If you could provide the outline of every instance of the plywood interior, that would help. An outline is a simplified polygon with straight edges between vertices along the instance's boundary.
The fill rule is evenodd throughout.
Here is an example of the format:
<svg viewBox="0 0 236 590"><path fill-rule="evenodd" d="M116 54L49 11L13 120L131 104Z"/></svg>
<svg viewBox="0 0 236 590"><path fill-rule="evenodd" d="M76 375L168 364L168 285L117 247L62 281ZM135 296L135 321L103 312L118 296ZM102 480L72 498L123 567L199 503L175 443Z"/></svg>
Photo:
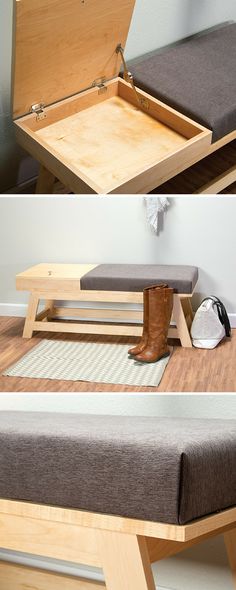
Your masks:
<svg viewBox="0 0 236 590"><path fill-rule="evenodd" d="M15 118L31 112L31 106L40 102L49 105L77 93L90 87L97 78L104 77L108 80L118 75L122 59L116 54L116 48L119 43L125 46L135 2L134 0L14 0L15 12L15 27L13 76L14 80L13 103L13 113Z"/></svg>
<svg viewBox="0 0 236 590"><path fill-rule="evenodd" d="M39 130L35 134L67 164L72 165L79 175L84 175L92 181L100 186L102 192L106 193L114 189L129 177L138 175L142 171L155 164L185 145L187 141L186 137L170 128L128 102L119 96L115 96L102 102Z"/></svg>

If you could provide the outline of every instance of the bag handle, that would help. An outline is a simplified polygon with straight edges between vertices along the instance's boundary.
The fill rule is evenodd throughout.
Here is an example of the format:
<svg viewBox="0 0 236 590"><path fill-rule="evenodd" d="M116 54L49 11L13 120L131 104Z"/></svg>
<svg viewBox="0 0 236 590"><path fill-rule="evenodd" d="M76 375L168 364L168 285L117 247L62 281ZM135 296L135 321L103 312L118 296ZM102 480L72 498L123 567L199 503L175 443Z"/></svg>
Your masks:
<svg viewBox="0 0 236 590"><path fill-rule="evenodd" d="M202 301L202 303L208 300L212 300L214 305L217 307L218 316L221 323L225 327L226 337L230 337L231 335L231 328L227 312L225 307L223 303L215 296L211 296L206 298Z"/></svg>

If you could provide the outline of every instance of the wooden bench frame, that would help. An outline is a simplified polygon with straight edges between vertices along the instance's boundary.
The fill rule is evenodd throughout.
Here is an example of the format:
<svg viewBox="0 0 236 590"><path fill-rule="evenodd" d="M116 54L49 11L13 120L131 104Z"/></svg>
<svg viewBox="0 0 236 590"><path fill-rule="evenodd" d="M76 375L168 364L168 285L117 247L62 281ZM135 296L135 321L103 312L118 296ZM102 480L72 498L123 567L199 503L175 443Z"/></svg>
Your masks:
<svg viewBox="0 0 236 590"><path fill-rule="evenodd" d="M61 307L56 305L56 301L67 300L82 302L107 303L125 303L142 304L143 300L143 293L84 290L77 290L69 292L57 291L31 291L23 334L23 338L32 338L34 331L59 332L82 334L97 334L135 336L141 336L142 332L142 325L132 325L128 324L129 320L142 322L143 316L143 311L88 308L79 308ZM192 294L174 294L174 302L172 320L176 325L170 326L168 334L169 338L179 338L182 346L186 348L192 348L192 342L189 330L193 319L193 313L191 303ZM59 320L64 317L77 317L79 320L85 318L93 322L91 323L70 321L68 322ZM38 307L41 300L45 301L44 310L38 313ZM121 323L107 323L111 319ZM107 320L106 324L102 320ZM94 320L99 321L96 324Z"/></svg>
<svg viewBox="0 0 236 590"><path fill-rule="evenodd" d="M182 160L176 155L176 165L175 174L171 175L168 173L162 174L161 177L156 179L156 188L157 188L175 176L202 160L236 139L236 132L235 130L221 139L211 144L206 150L205 154L197 155L194 156L188 165L183 164ZM51 171L41 164L38 178L36 186L36 194L56 194L57 187L56 182L57 178L67 187L69 191L74 192L73 187L68 185L68 179L64 179L60 170L58 168L58 176L56 177ZM217 194L235 182L236 182L236 165L235 165L222 174L218 175L211 181L199 188L196 192L196 194ZM146 185L143 190L138 186L138 194L146 193ZM81 195L83 192L81 189ZM79 192L74 194L80 194Z"/></svg>
<svg viewBox="0 0 236 590"><path fill-rule="evenodd" d="M37 590L52 590L56 587L60 590L66 588L72 590L97 590L101 589L114 590L155 590L155 586L151 564L175 554L215 536L223 535L233 576L234 587L236 590L236 507L205 517L183 526L152 522L55 507L1 499L0 504L0 546L5 549L23 552L35 555L103 568L105 583L93 582L58 574L54 575L35 569L2 563L0 567L0 586L3 578L5 582L4 590L22 590L30 581Z"/></svg>

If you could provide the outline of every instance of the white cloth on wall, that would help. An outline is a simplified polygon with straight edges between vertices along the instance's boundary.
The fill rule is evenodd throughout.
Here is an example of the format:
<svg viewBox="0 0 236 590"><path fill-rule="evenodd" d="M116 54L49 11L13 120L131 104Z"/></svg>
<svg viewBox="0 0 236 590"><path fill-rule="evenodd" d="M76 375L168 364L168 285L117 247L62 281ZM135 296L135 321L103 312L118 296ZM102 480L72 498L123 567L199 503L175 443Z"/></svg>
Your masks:
<svg viewBox="0 0 236 590"><path fill-rule="evenodd" d="M146 196L144 197L146 208L147 219L153 231L158 235L160 229L160 225L163 215L167 210L170 205L168 198L164 196Z"/></svg>

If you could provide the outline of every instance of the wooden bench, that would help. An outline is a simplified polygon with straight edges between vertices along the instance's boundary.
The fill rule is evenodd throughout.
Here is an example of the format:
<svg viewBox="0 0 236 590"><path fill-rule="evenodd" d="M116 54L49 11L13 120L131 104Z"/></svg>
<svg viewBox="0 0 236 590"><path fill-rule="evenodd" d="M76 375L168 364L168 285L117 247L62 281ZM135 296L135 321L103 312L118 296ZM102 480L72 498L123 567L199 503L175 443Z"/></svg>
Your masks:
<svg viewBox="0 0 236 590"><path fill-rule="evenodd" d="M169 338L179 338L183 347L192 347L190 329L193 317L191 302L192 295L197 281L198 271L196 267L179 266L143 265L52 264L51 264L39 264L17 275L16 280L16 286L18 290L30 291L30 297L23 335L24 338L31 338L34 331L60 332L90 334L98 334L140 336L142 332L142 325L129 324L128 322L142 322L143 310L123 309L119 306L126 304L142 304L143 300L142 291L144 287L155 283L166 282L174 288L182 285L183 292L174 292L173 321L175 325L171 325L169 331ZM149 268L154 268L153 273L149 274L150 278L140 282L142 289L136 290L135 286L139 274L133 277L132 282L128 279L129 270L133 269L136 274L136 268L143 272ZM76 301L84 305L92 302L92 307L67 307L57 304L62 301ZM178 272L187 272L188 278L183 282L178 281ZM77 318L84 321L80 323L73 321L59 321L63 318ZM38 307L41 300L45 300L44 309L38 313ZM102 304L107 304L107 307L95 308ZM111 305L116 304L119 309L112 309ZM157 275L158 269L164 270ZM100 277L100 268L104 276ZM108 323L113 320L119 323ZM107 277L103 272L107 270ZM121 274L116 275L119 269ZM97 283L101 288L96 288ZM95 274L99 271L99 277Z"/></svg>
<svg viewBox="0 0 236 590"><path fill-rule="evenodd" d="M233 443L235 421L207 420L179 421L154 418L87 416L61 414L18 412L3 412L0 428L1 450L0 477L0 546L5 549L102 568L104 574L105 584L5 563L0 563L0 586L7 590L21 590L30 587L40 590L98 590L103 588L109 590L155 590L155 586L151 564L171 556L216 536L223 535L236 589L236 505L221 510L219 487L223 485L226 492L225 503L235 496L235 475ZM166 445L169 459L179 449L179 459L173 458L173 465L178 464L183 450L188 458L188 466L186 472L182 466L182 486L189 490L188 478L194 477L194 471L199 469L203 488L196 487L194 493L199 505L200 489L208 496L208 506L215 504L219 508L213 513L178 525L178 521L198 514L187 491L187 511L178 507L178 514L169 517L167 522L138 518L137 512L143 513L152 504L152 510L161 512L160 488L162 484L169 492L169 505L164 501L163 510L170 513L175 503L173 496L174 491L182 495L183 489L178 491L178 479L174 484L175 474L171 478L172 468L165 465L163 472L159 462L163 454L163 440L167 440ZM87 496L96 507L101 500L104 512L108 502L116 502L117 495L113 488L112 470L121 485L121 493L119 497L121 515L70 508L70 501L76 488L73 503L87 502ZM50 499L60 489L62 495L58 502L64 498L64 507L36 501L37 497ZM131 490L137 476L137 493L145 496L145 501L140 504ZM151 458L150 479L142 482L147 463L146 457ZM211 498L211 483L207 477L213 461L214 498ZM173 442L177 436L178 443L168 450L169 434ZM221 454L217 451L220 437L224 440ZM202 453L199 460L199 439L202 433ZM74 480L68 481L69 470L73 468ZM222 480L217 479L217 467L223 475ZM142 431L143 456L140 449L140 435ZM127 463L134 466L127 476ZM136 441L139 449L138 460L135 454ZM107 471L107 451L111 460ZM231 443L225 442L229 432L231 437ZM78 474L74 472L78 456ZM180 437L186 444L179 447ZM114 437L114 448L108 447ZM72 465L67 459L73 455ZM87 440L85 433L86 427L89 433ZM197 464L193 446L197 451ZM168 483L166 483L166 468L168 472ZM137 517L129 517L129 511ZM20 463L22 470L15 469ZM72 447L66 449L71 440ZM131 435L133 444L128 443ZM126 495L128 504L123 502ZM87 489L87 495L82 492Z"/></svg>
<svg viewBox="0 0 236 590"><path fill-rule="evenodd" d="M184 526L175 526L91 513L21 502L8 501L1 499L0 504L0 544L2 548L83 564L103 568L106 583L101 583L43 571L39 569L5 563L0 563L0 583L4 581L4 590L22 590L28 586L40 590L65 590L98 590L102 589L113 590L156 590L151 564L181 552L208 539L222 535L224 539L233 576L234 589L236 586L236 507Z"/></svg>
<svg viewBox="0 0 236 590"><path fill-rule="evenodd" d="M163 186L163 192L175 193L174 181L181 186L181 177L176 179L177 175L183 174L183 180L187 178L187 170L192 177L194 170L193 166L202 161L202 167L197 168L196 175L202 177L202 181L198 178L191 184L191 177L188 182L189 189L192 193L213 194L218 193L236 181L236 170L235 159L231 158L228 149L229 143L235 153L234 143L236 136L236 62L235 58L236 44L236 23L224 23L211 30L205 31L177 43L170 47L160 49L134 59L128 64L137 88L144 92L146 97L151 96L157 101L159 105L164 104L182 116L190 117L191 121L202 125L212 132L212 141L199 153L195 152L187 161L176 151L173 160L174 165L170 168L166 165L157 170L155 174L151 171L146 184L137 182L132 185L128 183L113 192L136 192L145 193ZM36 192L44 193L56 191L55 175L43 166L41 166ZM214 154L219 154L214 171ZM172 178L171 190L168 190L168 183ZM72 184L68 183L69 190L73 191ZM207 172L209 168L210 176L208 181Z"/></svg>

